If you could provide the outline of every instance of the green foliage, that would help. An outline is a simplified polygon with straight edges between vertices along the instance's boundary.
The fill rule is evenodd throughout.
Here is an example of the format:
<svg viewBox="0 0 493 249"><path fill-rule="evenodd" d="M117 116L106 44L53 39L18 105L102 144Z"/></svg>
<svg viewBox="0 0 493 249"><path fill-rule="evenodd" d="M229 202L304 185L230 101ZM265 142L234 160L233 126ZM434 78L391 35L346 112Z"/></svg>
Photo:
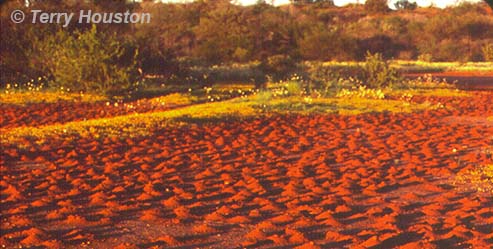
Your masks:
<svg viewBox="0 0 493 249"><path fill-rule="evenodd" d="M190 54L190 48L187 44L191 43L193 39L193 27L199 23L200 14L199 16L200 4L175 4L153 3L147 2L141 4L142 12L149 12L152 16L152 21L148 24L136 26L133 34L130 34L136 41L139 47L139 60L145 74L162 74L167 75L180 73L180 63L176 57L183 57L186 53Z"/></svg>
<svg viewBox="0 0 493 249"><path fill-rule="evenodd" d="M416 2L411 2L408 0L398 0L394 5L396 9L401 10L412 10L416 9L418 5L417 4Z"/></svg>
<svg viewBox="0 0 493 249"><path fill-rule="evenodd" d="M42 39L48 34L52 33L53 25L34 25L28 22L17 24L12 22L10 18L10 13L15 10L22 10L26 14L29 10L18 1L3 1L0 6L0 62L0 87L2 83L24 83L33 79L43 76L39 66L33 66L29 63L31 55L29 49L32 45L33 39Z"/></svg>
<svg viewBox="0 0 493 249"><path fill-rule="evenodd" d="M481 45L486 41L490 40L493 34L493 20L483 17L477 13L472 11L465 5L461 5L451 10L450 13L432 16L426 23L415 23L411 30L410 34L420 54L430 54L434 61L468 61L477 60L482 57ZM460 21L458 20L457 16L461 16Z"/></svg>
<svg viewBox="0 0 493 249"><path fill-rule="evenodd" d="M240 8L231 4L227 4L223 6L210 11L205 15L201 16L199 24L193 28L194 33L200 41L194 50L194 54L208 62L213 64L217 64L223 61L245 61L249 52L253 49L253 42L248 34L250 33L245 18L242 14Z"/></svg>
<svg viewBox="0 0 493 249"><path fill-rule="evenodd" d="M290 56L286 55L275 55L267 58L267 59L263 64L263 68L265 73L272 77L273 81L285 80L295 72L297 68L297 64L295 60L293 60Z"/></svg>
<svg viewBox="0 0 493 249"><path fill-rule="evenodd" d="M215 83L236 83L240 82L245 83L254 83L259 88L261 88L265 82L265 73L258 67L260 66L258 62L253 62L242 64L233 63L235 64L206 66L200 65L188 65L184 66L187 70L179 75L174 75L174 77L168 77L168 82L172 84L178 84L182 85L186 83L190 86L209 86Z"/></svg>
<svg viewBox="0 0 493 249"><path fill-rule="evenodd" d="M388 62L383 59L381 54L377 53L375 54L367 53L366 59L365 63L363 67L364 71L364 78L363 80L365 85L371 88L377 88L392 87L393 84L397 83L401 80L399 74L395 69L391 68Z"/></svg>
<svg viewBox="0 0 493 249"><path fill-rule="evenodd" d="M321 63L317 63L317 64L312 66L308 71L311 84L312 88L321 90L324 96L327 96L332 87L336 84L337 80L341 76L335 71L328 67L324 67Z"/></svg>
<svg viewBox="0 0 493 249"><path fill-rule="evenodd" d="M73 35L63 30L58 31L55 35L49 36L42 40L37 40L34 42L33 61L43 62L41 65L44 72L53 77L52 87L68 89L74 91L80 91L104 93L110 94L115 93L121 93L134 87L138 76L136 58L138 51L130 44L121 42L113 36L97 32L95 25L91 29L84 32L76 31Z"/></svg>
<svg viewBox="0 0 493 249"><path fill-rule="evenodd" d="M299 96L303 93L303 89L302 82L301 83L299 77L296 76L286 82L285 87L289 96Z"/></svg>
<svg viewBox="0 0 493 249"><path fill-rule="evenodd" d="M353 58L357 45L355 39L349 37L336 28L329 28L324 24L318 23L305 32L298 42L301 55L304 59L324 61L329 60L347 60Z"/></svg>
<svg viewBox="0 0 493 249"><path fill-rule="evenodd" d="M273 95L272 91L266 90L260 90L255 96L254 101L261 105L266 105L270 102L273 97Z"/></svg>

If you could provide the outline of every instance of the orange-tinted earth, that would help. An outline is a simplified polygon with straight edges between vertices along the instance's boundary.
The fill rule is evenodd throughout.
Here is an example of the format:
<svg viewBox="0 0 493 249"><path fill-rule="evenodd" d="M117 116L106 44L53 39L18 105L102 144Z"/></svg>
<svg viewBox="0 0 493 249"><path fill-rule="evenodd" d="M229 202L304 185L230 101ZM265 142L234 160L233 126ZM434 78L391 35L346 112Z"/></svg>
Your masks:
<svg viewBox="0 0 493 249"><path fill-rule="evenodd" d="M36 144L27 139L21 145L4 144L2 149L0 190L1 194L1 224L0 245L10 248L31 246L42 248L315 248L490 248L493 243L493 193L453 184L456 174L491 163L491 154L486 152L493 144L493 120L486 118L493 116L493 93L473 92L473 97L414 97L412 101L442 103L446 108L409 114L389 113L372 113L353 116L329 115L269 115L250 120L156 128L150 136L131 138L82 138L72 141L53 138L43 144ZM34 105L22 108L27 114L24 121L14 117L13 108L4 108L3 123L6 127L62 122L80 119L71 109L97 113L104 107L72 107L63 109L56 117Z"/></svg>

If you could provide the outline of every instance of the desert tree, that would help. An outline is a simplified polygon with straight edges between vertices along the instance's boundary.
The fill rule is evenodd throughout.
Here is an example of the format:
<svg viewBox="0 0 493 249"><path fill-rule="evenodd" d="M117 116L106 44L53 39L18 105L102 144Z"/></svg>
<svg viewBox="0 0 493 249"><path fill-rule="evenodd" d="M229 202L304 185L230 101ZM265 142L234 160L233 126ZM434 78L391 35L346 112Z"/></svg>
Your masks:
<svg viewBox="0 0 493 249"><path fill-rule="evenodd" d="M484 0L490 7L493 11L493 0Z"/></svg>
<svg viewBox="0 0 493 249"><path fill-rule="evenodd" d="M387 0L367 0L365 3L365 10L372 14L385 13L389 11L391 9L389 9Z"/></svg>
<svg viewBox="0 0 493 249"><path fill-rule="evenodd" d="M413 10L417 8L417 3L415 2L411 2L408 0L398 0L394 5L395 8L399 10Z"/></svg>

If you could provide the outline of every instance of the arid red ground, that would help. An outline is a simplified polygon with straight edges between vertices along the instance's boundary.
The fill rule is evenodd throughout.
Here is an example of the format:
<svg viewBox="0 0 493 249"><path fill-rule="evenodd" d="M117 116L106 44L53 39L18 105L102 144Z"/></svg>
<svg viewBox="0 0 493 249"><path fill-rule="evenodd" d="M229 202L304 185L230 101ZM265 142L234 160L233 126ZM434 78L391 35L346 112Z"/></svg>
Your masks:
<svg viewBox="0 0 493 249"><path fill-rule="evenodd" d="M5 145L2 149L1 176L1 229L0 244L12 249L20 245L50 248L243 248L468 248L490 248L493 243L493 197L468 186L452 184L457 174L492 162L485 150L493 145L493 122L485 117L493 116L493 92L474 92L474 97L414 97L414 101L428 101L444 104L447 108L410 114L375 113L352 116L328 115L273 115L252 120L162 128L152 131L152 136L133 138L81 138L75 141L54 138L40 146L25 140L23 146ZM14 107L2 106L3 128L80 120L80 110L90 118L98 117L105 105L60 108L47 104L41 109L32 105L21 110L30 114L17 119ZM115 110L101 116L116 115L121 111Z"/></svg>
<svg viewBox="0 0 493 249"><path fill-rule="evenodd" d="M27 108L22 106L0 103L0 128L6 128L29 126L34 126L60 124L68 122L110 117L134 113L141 113L155 111L163 111L171 108L167 105L153 105L144 99L122 104L102 101L93 103L85 102L60 101L56 103L40 103L32 104Z"/></svg>

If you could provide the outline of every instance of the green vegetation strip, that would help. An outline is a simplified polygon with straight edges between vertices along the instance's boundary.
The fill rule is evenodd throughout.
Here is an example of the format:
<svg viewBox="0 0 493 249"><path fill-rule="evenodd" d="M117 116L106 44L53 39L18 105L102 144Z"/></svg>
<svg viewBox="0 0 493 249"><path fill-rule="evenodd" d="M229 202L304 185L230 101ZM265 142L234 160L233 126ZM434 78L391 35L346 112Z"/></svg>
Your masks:
<svg viewBox="0 0 493 249"><path fill-rule="evenodd" d="M449 71L460 72L493 72L493 62L436 62L416 61L394 60L390 62L390 66L402 72L410 73L437 72L445 72ZM337 62L325 62L321 65L325 67L350 68L355 68L364 65L364 62Z"/></svg>
<svg viewBox="0 0 493 249"><path fill-rule="evenodd" d="M400 70L407 72L444 72L448 71L463 72L493 72L493 62L436 62L414 61L409 61L395 60L397 61L392 61L391 65L395 67Z"/></svg>
<svg viewBox="0 0 493 249"><path fill-rule="evenodd" d="M391 96L411 96L440 97L469 97L472 95L471 94L465 91L460 90L456 89L395 89L397 90L384 91L385 94Z"/></svg>

